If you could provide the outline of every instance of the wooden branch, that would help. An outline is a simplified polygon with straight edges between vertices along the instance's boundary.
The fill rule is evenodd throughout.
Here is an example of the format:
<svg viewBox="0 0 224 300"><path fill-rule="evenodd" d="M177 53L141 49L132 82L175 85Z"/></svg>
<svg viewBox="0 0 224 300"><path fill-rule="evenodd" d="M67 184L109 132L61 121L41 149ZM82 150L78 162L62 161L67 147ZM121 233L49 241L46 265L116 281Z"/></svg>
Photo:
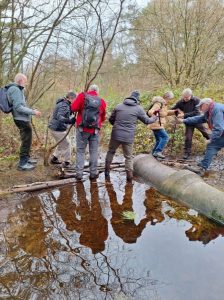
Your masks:
<svg viewBox="0 0 224 300"><path fill-rule="evenodd" d="M53 23L52 27L46 40L44 44L38 59L36 63L35 67L32 73L30 83L28 92L30 91L33 85L34 79L35 76L42 58L48 44L51 38L56 27L58 26L59 22L59 21L68 2L68 0L65 0L63 5L57 17Z"/></svg>
<svg viewBox="0 0 224 300"><path fill-rule="evenodd" d="M30 105L31 107L38 102L41 97L55 84L55 81L54 81L39 95Z"/></svg>
<svg viewBox="0 0 224 300"><path fill-rule="evenodd" d="M70 179L58 180L43 182L38 182L30 184L14 186L5 190L0 190L0 196L12 193L27 192L36 191L48 188L65 185L68 184L72 184L76 182L77 181L73 178Z"/></svg>
<svg viewBox="0 0 224 300"><path fill-rule="evenodd" d="M40 144L42 145L42 143L40 138L38 134L35 126L32 119L31 120L31 124L37 139Z"/></svg>

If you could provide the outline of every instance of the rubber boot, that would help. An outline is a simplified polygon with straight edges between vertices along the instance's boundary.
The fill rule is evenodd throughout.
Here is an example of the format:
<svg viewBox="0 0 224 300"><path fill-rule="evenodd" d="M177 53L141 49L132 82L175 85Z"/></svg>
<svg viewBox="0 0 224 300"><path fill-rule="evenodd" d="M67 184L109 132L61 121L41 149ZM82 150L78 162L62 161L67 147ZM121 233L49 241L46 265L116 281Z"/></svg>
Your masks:
<svg viewBox="0 0 224 300"><path fill-rule="evenodd" d="M126 170L127 182L130 182L131 184L133 177L133 171L131 170Z"/></svg>
<svg viewBox="0 0 224 300"><path fill-rule="evenodd" d="M105 178L109 180L110 178L110 162L106 161L105 162Z"/></svg>

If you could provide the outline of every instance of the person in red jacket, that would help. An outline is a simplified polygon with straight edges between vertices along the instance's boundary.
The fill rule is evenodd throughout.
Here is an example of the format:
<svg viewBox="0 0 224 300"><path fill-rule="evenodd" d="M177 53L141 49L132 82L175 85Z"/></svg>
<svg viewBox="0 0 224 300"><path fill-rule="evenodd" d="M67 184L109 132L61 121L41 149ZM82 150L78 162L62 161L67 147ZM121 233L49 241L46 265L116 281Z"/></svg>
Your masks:
<svg viewBox="0 0 224 300"><path fill-rule="evenodd" d="M76 98L71 105L71 109L73 112L77 112L76 125L77 130L76 131L76 178L82 181L85 158L85 151L88 143L89 147L90 161L89 160L90 170L90 179L93 180L98 177L98 169L97 171L98 163L98 154L99 136L99 132L102 125L106 118L106 103L103 99L99 97L99 89L97 85L91 85L87 93L82 92ZM88 102L88 107L96 102L97 109L93 108L98 111L97 117L95 117L95 123L88 123L89 117L86 113L87 111L86 106Z"/></svg>

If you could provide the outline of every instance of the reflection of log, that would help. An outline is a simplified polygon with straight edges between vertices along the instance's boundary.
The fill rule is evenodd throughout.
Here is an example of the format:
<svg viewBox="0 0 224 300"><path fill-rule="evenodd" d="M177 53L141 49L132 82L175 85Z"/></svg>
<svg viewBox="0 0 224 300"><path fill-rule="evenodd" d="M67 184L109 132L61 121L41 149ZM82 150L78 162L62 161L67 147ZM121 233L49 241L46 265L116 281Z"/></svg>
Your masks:
<svg viewBox="0 0 224 300"><path fill-rule="evenodd" d="M139 155L134 160L134 173L143 179L146 183L154 185L162 194L169 196L174 199L182 201L191 207L210 218L224 225L224 193L205 183L201 177L194 173L188 170L180 170L178 171L162 164L150 155Z"/></svg>
<svg viewBox="0 0 224 300"><path fill-rule="evenodd" d="M57 180L45 182L38 182L30 184L14 186L5 190L0 190L0 195L3 195L11 193L25 192L34 191L40 190L53 187L58 186L69 184L76 182L76 180L72 178L71 179Z"/></svg>

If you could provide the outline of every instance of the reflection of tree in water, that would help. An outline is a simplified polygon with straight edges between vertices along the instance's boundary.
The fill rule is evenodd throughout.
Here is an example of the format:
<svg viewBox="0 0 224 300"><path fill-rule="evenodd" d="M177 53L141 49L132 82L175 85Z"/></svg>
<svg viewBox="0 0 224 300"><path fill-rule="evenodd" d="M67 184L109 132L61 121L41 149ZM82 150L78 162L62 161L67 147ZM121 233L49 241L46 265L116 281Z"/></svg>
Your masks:
<svg viewBox="0 0 224 300"><path fill-rule="evenodd" d="M8 217L8 222L3 233L0 237L0 299L100 299L128 298L146 300L159 298L157 294L158 282L151 279L149 270L135 269L133 263L136 254L129 251L131 246L123 243L121 239L114 240L113 238L106 242L107 234L107 224L100 207L99 201L105 189L92 185L89 190L88 183L75 186L70 186L63 188L58 192L46 192L23 201L21 205L12 213ZM119 208L113 186L109 184L107 188L113 210L117 207L118 215L112 217L117 231L123 240L133 241L139 237L148 222L152 225L163 221L166 216L190 222L193 227L185 232L190 240L198 240L206 243L224 232L204 217L191 215L188 209L162 196L153 189L146 190L144 203L146 208L145 216L138 225L131 223L131 230L128 231L130 220L124 220L121 214L123 210L133 210L132 205L133 187L125 186L125 194L122 205ZM79 239L82 233L87 238L81 241L93 250L85 247L80 247ZM97 219L100 225L87 230L82 229L83 223L88 229ZM93 245L90 234L95 235L97 243ZM92 203L87 203L86 194L89 198L90 190ZM85 219L86 214L90 216L91 222ZM130 238L126 238L125 230L127 230ZM110 211L105 214L110 216ZM103 248L104 252L98 252ZM98 254L92 254L95 250ZM99 229L99 234L95 231Z"/></svg>
<svg viewBox="0 0 224 300"><path fill-rule="evenodd" d="M196 213L192 214L192 211L190 210L182 204L167 198L166 196L163 196L154 189L152 188L145 192L155 201L162 203L163 202L169 205L169 208L164 211L163 208L163 214L171 218L179 221L180 220L186 221L191 224L191 228L185 231L186 235L190 241L199 241L204 244L208 244L212 240L216 239L220 235L224 236L224 226L219 226L215 223L211 221L207 218L201 215ZM148 204L150 206L150 200ZM162 207L162 205L159 206Z"/></svg>
<svg viewBox="0 0 224 300"><path fill-rule="evenodd" d="M142 295L141 299L149 299L152 295L156 295L155 288L155 282L146 273L139 275L138 270L135 271L129 263L130 254L123 244L108 243L103 253L91 254L87 247L80 247L78 243L78 234L71 229L82 219L74 219L74 208L81 217L81 211L89 212L94 206L97 213L92 213L91 219L99 221L100 226L105 226L105 220L99 220L101 211L95 201L99 201L95 186L91 186L92 202L91 209L82 201L87 203L83 185L77 185L76 190L79 199L70 200L75 196L73 186L67 187L60 194L47 192L26 201L11 215L9 215L7 227L5 231L5 240L1 242L1 249L4 249L4 257L0 262L0 298L21 299L113 299L118 297ZM107 236L107 229L98 228L102 235L103 247ZM80 229L88 239L91 232L97 239L101 238L91 229L86 232ZM102 241L96 246L88 243L88 247L95 247L93 251L98 251L102 245ZM68 218L64 213L64 207L67 212ZM91 221L88 226L92 225Z"/></svg>
<svg viewBox="0 0 224 300"><path fill-rule="evenodd" d="M124 194L123 200L121 204L119 204L117 199L117 195L111 182L107 182L106 185L110 201L110 204L112 212L111 224L116 235L120 237L124 242L129 243L135 243L142 233L147 223L151 221L152 226L153 225L164 220L164 217L161 211L162 202L152 197L150 190L146 191L146 198L144 203L146 207L146 216L142 218L138 225L136 225L134 219L124 219L123 213L127 211L129 212L133 212L133 201L132 197L133 193L133 185L129 183L126 184Z"/></svg>
<svg viewBox="0 0 224 300"><path fill-rule="evenodd" d="M105 248L105 242L108 236L108 223L103 215L99 200L98 187L96 183L92 182L90 188L91 200L89 203L88 201L83 183L79 181L76 186L77 202L72 201L72 196L68 197L66 188L60 190L60 195L57 201L57 206L56 210L63 220L66 225L66 228L71 231L76 231L81 234L79 243L92 249L93 254L103 251Z"/></svg>
<svg viewBox="0 0 224 300"><path fill-rule="evenodd" d="M15 247L10 247L11 250L19 247L25 251L26 253L31 255L34 257L43 257L46 253L47 249L45 243L45 238L47 233L44 229L44 225L40 209L40 202L38 197L34 196L23 202L22 207L17 212L17 214L11 213L8 218L8 223L11 224L10 228L7 232L7 239L10 244L13 243Z"/></svg>
<svg viewBox="0 0 224 300"><path fill-rule="evenodd" d="M189 211L189 208L185 207L184 207L176 202L172 201L167 201L168 203L172 208L172 210L168 210L166 213L170 218L173 218L177 220L183 220L187 221L191 224L191 228L185 231L186 236L187 236L190 241L199 241L203 243L204 244L208 244L210 241L215 239L220 235L224 236L224 228L223 226L219 226L215 223L211 221L210 221L205 217L201 215L195 214L192 215Z"/></svg>

